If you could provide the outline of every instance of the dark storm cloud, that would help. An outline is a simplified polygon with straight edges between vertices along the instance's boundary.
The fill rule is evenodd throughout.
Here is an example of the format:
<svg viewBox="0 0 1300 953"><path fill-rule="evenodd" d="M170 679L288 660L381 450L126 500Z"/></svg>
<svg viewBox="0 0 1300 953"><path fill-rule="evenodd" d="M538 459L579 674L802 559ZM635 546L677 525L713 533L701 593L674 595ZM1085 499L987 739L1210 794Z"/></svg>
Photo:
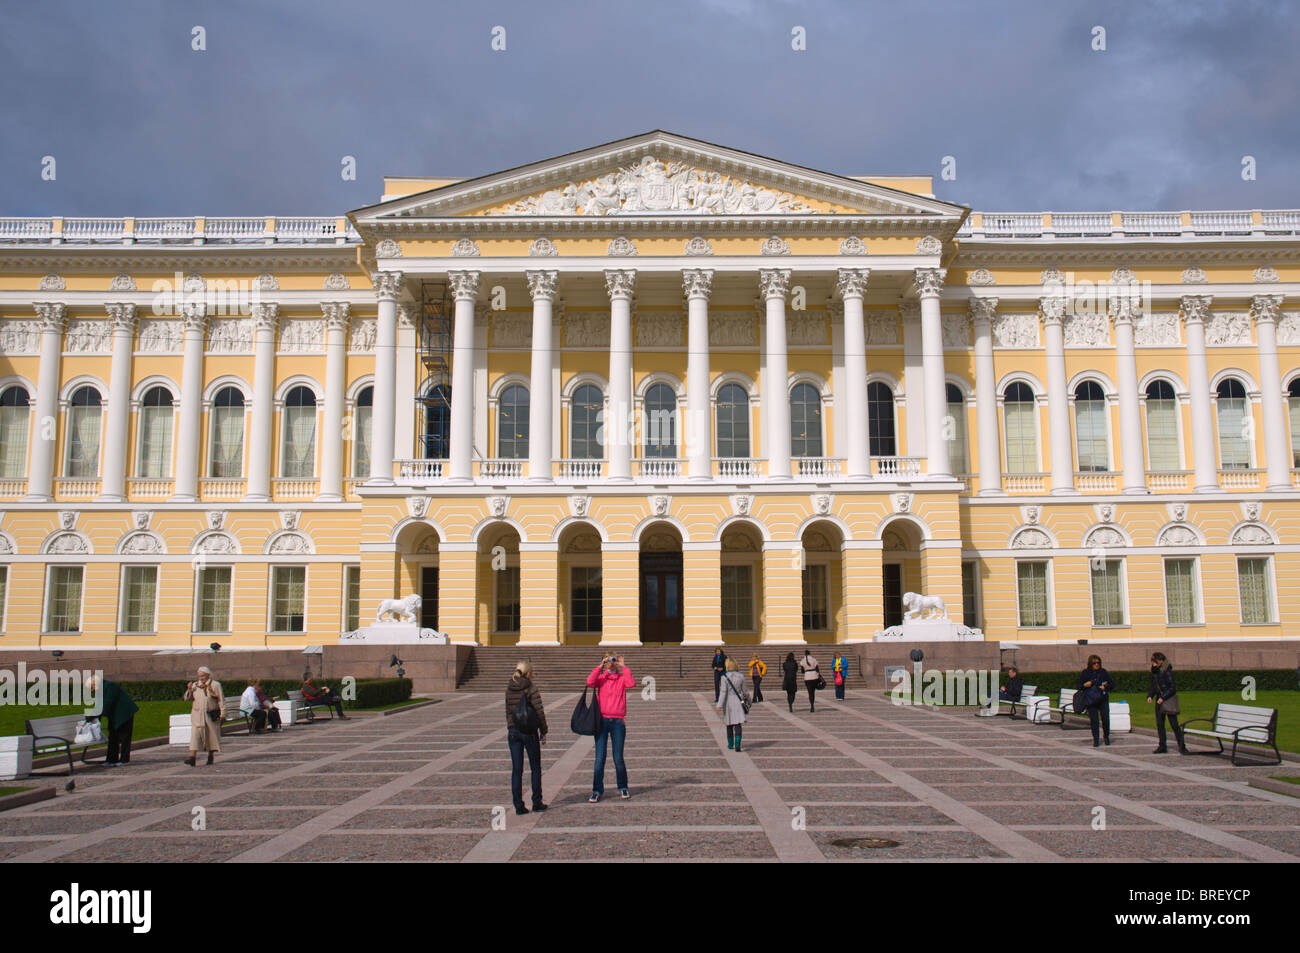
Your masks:
<svg viewBox="0 0 1300 953"><path fill-rule="evenodd" d="M750 2L743 0L670 0L654 4L574 3L305 2L301 0L55 2L9 8L0 38L6 92L0 150L0 212L7 214L332 214L377 200L383 174L473 176L657 128L845 174L931 173L939 196L983 209L1059 209L1297 207L1300 20L1291 6L1271 3L862 2ZM47 154L57 159L57 182L40 181L40 160ZM1241 181L1243 155L1257 158L1258 182ZM357 182L339 178L344 155L358 159ZM507 52L489 49L494 25L506 27ZM940 162L955 156L957 180L938 181ZM791 28L807 30L807 52L791 50ZM206 52L190 50L193 26L206 28ZM1107 51L1091 50L1093 27L1105 27Z"/></svg>

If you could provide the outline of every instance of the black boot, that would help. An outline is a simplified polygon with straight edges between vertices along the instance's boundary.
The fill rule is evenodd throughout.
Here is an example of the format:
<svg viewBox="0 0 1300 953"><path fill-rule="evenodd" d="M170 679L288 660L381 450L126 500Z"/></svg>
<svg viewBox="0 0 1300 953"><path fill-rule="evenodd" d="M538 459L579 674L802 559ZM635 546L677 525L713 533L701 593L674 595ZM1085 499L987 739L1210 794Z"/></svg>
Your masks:
<svg viewBox="0 0 1300 953"><path fill-rule="evenodd" d="M213 750L208 752L207 763L208 765L212 765L214 762L214 754Z"/></svg>
<svg viewBox="0 0 1300 953"><path fill-rule="evenodd" d="M195 753L191 753L188 758L184 759L184 763L190 766L196 766L196 757Z"/></svg>

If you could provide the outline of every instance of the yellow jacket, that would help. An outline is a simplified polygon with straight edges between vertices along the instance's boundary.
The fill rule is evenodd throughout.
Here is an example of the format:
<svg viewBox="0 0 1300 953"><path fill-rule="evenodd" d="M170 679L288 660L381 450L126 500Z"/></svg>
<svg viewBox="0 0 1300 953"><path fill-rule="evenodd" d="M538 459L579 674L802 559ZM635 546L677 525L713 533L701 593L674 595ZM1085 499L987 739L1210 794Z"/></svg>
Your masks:
<svg viewBox="0 0 1300 953"><path fill-rule="evenodd" d="M766 664L760 659L754 659L749 664L749 668L751 677L761 677L765 676L767 669Z"/></svg>

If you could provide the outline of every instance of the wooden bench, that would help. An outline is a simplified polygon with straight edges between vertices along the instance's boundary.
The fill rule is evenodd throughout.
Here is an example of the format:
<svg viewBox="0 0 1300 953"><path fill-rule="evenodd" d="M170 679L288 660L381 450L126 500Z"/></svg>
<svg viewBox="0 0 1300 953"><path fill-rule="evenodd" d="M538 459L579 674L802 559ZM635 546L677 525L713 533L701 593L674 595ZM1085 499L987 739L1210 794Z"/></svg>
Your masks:
<svg viewBox="0 0 1300 953"><path fill-rule="evenodd" d="M82 715L68 715L26 720L26 733L33 736L33 754L46 750L62 748L68 759L70 779L74 774L74 765L71 748L76 745L75 737L78 724L83 721L94 720ZM81 762L87 763L86 754L91 745L103 742L92 742L82 745ZM68 789L75 787L75 781L69 781Z"/></svg>
<svg viewBox="0 0 1300 953"><path fill-rule="evenodd" d="M1030 705L1031 699L1036 696L1037 690L1037 685L1023 685L1021 695L1019 699L1013 700L999 699L997 715L1003 714L1001 706L1005 705L1009 706L1009 716L1014 719L1018 705L1027 711Z"/></svg>
<svg viewBox="0 0 1300 953"><path fill-rule="evenodd" d="M302 712L306 714L308 723L314 722L316 708L322 708L328 711L332 720L335 713L334 705L322 700L312 701L305 698L301 690L292 690L286 693L288 700L294 704L295 712L295 721L297 721L297 713Z"/></svg>
<svg viewBox="0 0 1300 953"><path fill-rule="evenodd" d="M252 721L249 715L241 710L241 696L224 697L221 715L220 726L223 727L227 721L242 721L249 732L252 733Z"/></svg>
<svg viewBox="0 0 1300 953"><path fill-rule="evenodd" d="M1064 730L1067 716L1088 720L1087 710L1080 712L1074 709L1073 700L1078 691L1062 688L1059 693L1057 706L1048 706L1046 710L1048 716L1047 723L1052 723L1053 716L1059 716L1058 723ZM1127 702L1119 703L1107 701L1110 708L1111 733L1132 732L1131 715L1128 711Z"/></svg>
<svg viewBox="0 0 1300 953"><path fill-rule="evenodd" d="M1272 747L1276 760L1264 764L1280 764L1282 760L1276 745L1278 710L1265 708L1219 703L1212 718L1191 719L1180 726L1186 736L1192 736L1212 738L1218 742L1218 751L1199 751L1195 754L1224 754L1224 741L1232 740L1231 760L1234 765L1254 764L1261 762L1238 761L1237 752L1239 744L1250 744ZM1212 726L1208 729L1189 729L1187 725L1204 722Z"/></svg>

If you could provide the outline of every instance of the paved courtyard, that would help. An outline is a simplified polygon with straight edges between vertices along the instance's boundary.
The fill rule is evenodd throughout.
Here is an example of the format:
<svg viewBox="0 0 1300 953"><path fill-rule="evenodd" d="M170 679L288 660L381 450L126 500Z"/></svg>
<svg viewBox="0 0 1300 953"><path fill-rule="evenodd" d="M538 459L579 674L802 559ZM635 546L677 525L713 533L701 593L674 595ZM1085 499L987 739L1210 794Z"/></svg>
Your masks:
<svg viewBox="0 0 1300 953"><path fill-rule="evenodd" d="M633 799L620 802L608 763L605 800L591 806L592 740L571 735L567 721L576 695L545 692L554 735L543 751L548 812L517 817L511 809L502 699L497 693L445 695L441 703L407 713L289 728L282 735L228 736L214 767L187 767L183 748L138 749L127 769L83 768L73 793L62 792L63 778L41 778L60 789L57 798L0 814L0 861L175 861L203 857L231 861L557 861L561 860L840 861L956 860L1009 861L1111 860L1294 861L1300 859L1300 800L1249 788L1245 780L1300 768L1239 768L1218 757L1153 756L1150 734L1117 735L1111 748L1092 749L1089 732L974 717L971 710L894 707L884 696L853 692L844 704L827 695L811 715L802 696L790 715L779 692L753 709L740 754L730 752L709 694L661 692L653 702L629 693L627 756ZM196 807L204 808L207 829L194 831ZM851 846L869 838L896 846ZM1093 827L1103 807L1104 830Z"/></svg>

